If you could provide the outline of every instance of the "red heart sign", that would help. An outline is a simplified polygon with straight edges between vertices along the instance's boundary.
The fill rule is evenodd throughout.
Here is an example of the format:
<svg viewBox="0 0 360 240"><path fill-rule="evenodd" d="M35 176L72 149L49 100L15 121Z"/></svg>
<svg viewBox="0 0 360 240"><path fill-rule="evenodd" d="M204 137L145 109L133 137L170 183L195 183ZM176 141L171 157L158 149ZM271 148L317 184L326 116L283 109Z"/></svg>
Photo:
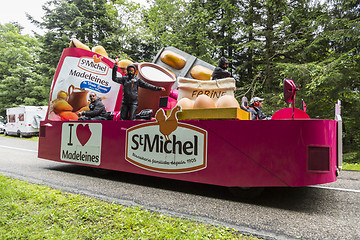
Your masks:
<svg viewBox="0 0 360 240"><path fill-rule="evenodd" d="M82 146L83 146L87 143L90 138L92 134L91 130L90 129L88 124L87 123L84 127L82 124L79 124L76 129L76 134L78 139Z"/></svg>

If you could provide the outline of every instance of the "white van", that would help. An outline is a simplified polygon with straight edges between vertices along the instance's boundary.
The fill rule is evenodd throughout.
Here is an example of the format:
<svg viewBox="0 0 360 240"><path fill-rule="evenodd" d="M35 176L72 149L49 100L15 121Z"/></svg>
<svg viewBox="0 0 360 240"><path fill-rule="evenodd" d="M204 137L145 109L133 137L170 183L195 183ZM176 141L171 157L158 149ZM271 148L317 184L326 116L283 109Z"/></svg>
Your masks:
<svg viewBox="0 0 360 240"><path fill-rule="evenodd" d="M21 137L26 136L30 136L39 135L40 121L44 120L47 112L47 106L20 106L18 107L10 108L6 110L7 120L4 133L6 135L13 135Z"/></svg>

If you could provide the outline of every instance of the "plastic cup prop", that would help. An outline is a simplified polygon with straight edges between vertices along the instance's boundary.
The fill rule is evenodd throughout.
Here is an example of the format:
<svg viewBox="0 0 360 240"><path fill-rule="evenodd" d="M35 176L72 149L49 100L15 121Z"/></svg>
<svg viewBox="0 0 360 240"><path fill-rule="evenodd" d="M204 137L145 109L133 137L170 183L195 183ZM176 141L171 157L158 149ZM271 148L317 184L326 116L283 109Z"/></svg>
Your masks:
<svg viewBox="0 0 360 240"><path fill-rule="evenodd" d="M172 85L176 82L176 78L168 71L164 68L159 65L145 62L138 65L138 77L148 83L156 86L165 88L167 91L154 91L147 89L143 88L139 88L139 99L138 97L139 103L138 112L144 109L153 109L153 117L159 106L159 100L161 96L169 96L171 89Z"/></svg>

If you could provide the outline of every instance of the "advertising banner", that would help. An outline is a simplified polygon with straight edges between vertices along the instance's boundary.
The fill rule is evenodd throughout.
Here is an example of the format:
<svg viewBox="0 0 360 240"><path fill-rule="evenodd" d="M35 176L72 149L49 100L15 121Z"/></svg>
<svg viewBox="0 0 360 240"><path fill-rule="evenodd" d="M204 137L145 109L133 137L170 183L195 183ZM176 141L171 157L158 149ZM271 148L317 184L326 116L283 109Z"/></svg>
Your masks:
<svg viewBox="0 0 360 240"><path fill-rule="evenodd" d="M96 53L78 48L68 48L64 50L56 71L52 84L50 96L49 111L48 120L73 120L71 117L78 112L88 110L89 99L89 95L91 92L95 92L97 96L101 98L108 112L118 110L116 107L122 95L123 94L119 94L120 86L119 84L112 81L112 68L114 63L110 60Z"/></svg>
<svg viewBox="0 0 360 240"><path fill-rule="evenodd" d="M226 95L234 96L234 92L236 88L235 82L235 78L228 78L209 81L204 81L193 79L178 77L178 101L183 98L187 98L193 101L200 95L204 94L209 97L216 103L219 98Z"/></svg>
<svg viewBox="0 0 360 240"><path fill-rule="evenodd" d="M61 145L60 159L64 161L79 163L98 166L101 164L101 152L102 130L102 123L85 123L87 124L66 122L62 124Z"/></svg>
<svg viewBox="0 0 360 240"><path fill-rule="evenodd" d="M126 130L126 136L125 157L127 161L141 168L151 171L165 173L184 173L198 171L207 168L207 131L198 127L188 124L178 122L176 115L178 111L181 111L181 107L177 106L171 111L170 116L166 117L163 109L159 109L156 114L157 122L152 122L136 125Z"/></svg>

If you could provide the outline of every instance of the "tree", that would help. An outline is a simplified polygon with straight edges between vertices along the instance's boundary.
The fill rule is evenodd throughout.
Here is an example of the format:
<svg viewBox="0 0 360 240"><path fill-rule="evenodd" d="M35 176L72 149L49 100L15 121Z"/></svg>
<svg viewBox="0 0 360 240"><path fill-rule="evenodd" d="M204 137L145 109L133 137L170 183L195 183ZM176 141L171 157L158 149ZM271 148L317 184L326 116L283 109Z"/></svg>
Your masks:
<svg viewBox="0 0 360 240"><path fill-rule="evenodd" d="M360 116L360 110L359 106L360 102L359 90L360 86L360 56L359 58L360 45L358 38L360 31L360 14L358 10L360 9L360 4L353 1L329 1L327 5L315 6L312 12L307 13L307 29L311 29L312 34L304 34L305 38L298 37L294 43L301 43L296 46L301 46L302 51L297 54L293 52L293 56L288 63L283 62L278 64L282 76L292 78L300 83L301 90L298 94L308 102L308 112L310 116L322 118L334 118L334 106L338 98L342 103L342 113L344 125L343 131L344 139L344 152L357 152L357 160L360 156L360 133L357 122ZM299 25L296 29L306 29ZM286 47L295 46L287 43Z"/></svg>
<svg viewBox="0 0 360 240"><path fill-rule="evenodd" d="M239 30L242 27L240 19L241 17L239 9L239 1L235 0L226 0L224 1L208 1L206 6L207 10L211 13L211 30L209 36L214 47L214 52L213 56L217 59L223 56L229 60L229 66L232 72L235 76L237 75L234 71L239 64L238 58L237 49L239 45Z"/></svg>
<svg viewBox="0 0 360 240"><path fill-rule="evenodd" d="M360 44L358 37L360 34L360 4L358 1L336 0L334 1L329 1L327 13L323 17L322 25L324 30L319 37L323 38L327 44L328 56L319 63L321 69L315 79L309 86L309 94L316 94L321 93L322 98L317 102L320 109L317 111L328 117L329 113L327 106L332 104L338 99L342 100L344 124L344 152L358 151L357 158L360 158L360 131L357 123L360 116L360 97L359 93L360 85Z"/></svg>
<svg viewBox="0 0 360 240"><path fill-rule="evenodd" d="M259 73L259 71L256 67L258 64L258 56L260 52L259 50L262 49L261 42L259 35L260 28L261 24L261 12L262 4L257 0L251 0L247 1L243 0L239 5L239 9L241 13L240 17L241 25L241 33L239 37L239 42L237 52L239 52L238 57L239 64L237 70L241 86L249 85L249 80L253 79L255 75Z"/></svg>
<svg viewBox="0 0 360 240"><path fill-rule="evenodd" d="M115 1L99 0L51 0L43 5L45 14L41 21L37 21L28 15L32 22L45 30L44 36L37 36L43 45L42 52L40 55L40 62L47 63L47 67L43 69L44 74L50 77L54 75L55 70L63 49L69 46L70 38L76 38L91 48L97 45L102 45L106 50L110 57L126 56L132 54L137 47L132 45L139 43L133 39L136 38L135 26L132 25L133 14L139 6L135 4L130 4L120 0Z"/></svg>
<svg viewBox="0 0 360 240"><path fill-rule="evenodd" d="M37 65L45 75L52 77L62 50L67 46L72 36L91 46L103 45L111 56L130 56L137 60L150 61L162 47L173 46L215 65L220 56L227 56L233 74L239 81L237 96L246 95L251 98L254 94L268 99L263 111L270 113L286 106L282 99L282 83L284 78L292 78L301 90L297 94L297 99L305 99L310 117L333 118L334 104L338 98L343 104L345 152L354 150L360 153L360 133L356 121L359 117L359 86L360 62L359 55L360 47L358 39L360 32L359 20L360 8L358 1L350 0L329 0L325 5L313 0L187 0L151 0L149 9L141 9L138 5L129 3L124 0L84 0L51 0L44 6L46 13L42 22L37 23L47 30L45 35L39 38L44 47L39 61L50 65Z"/></svg>
<svg viewBox="0 0 360 240"><path fill-rule="evenodd" d="M166 46L173 46L185 51L184 47L186 47L185 39L183 38L184 34L184 27L188 16L187 11L185 7L185 2L182 0L154 0L151 4L149 8L143 11L143 23L146 28L146 30L150 37L147 41L151 41L154 47L155 52L153 52L153 55L162 48Z"/></svg>
<svg viewBox="0 0 360 240"><path fill-rule="evenodd" d="M46 86L47 78L42 75L38 70L41 65L38 60L39 59L40 45L38 40L28 35L21 35L18 27L12 24L0 25L0 36L2 40L0 43L0 54L2 57L0 61L0 114L5 115L6 108L22 105L47 105L49 90Z"/></svg>

